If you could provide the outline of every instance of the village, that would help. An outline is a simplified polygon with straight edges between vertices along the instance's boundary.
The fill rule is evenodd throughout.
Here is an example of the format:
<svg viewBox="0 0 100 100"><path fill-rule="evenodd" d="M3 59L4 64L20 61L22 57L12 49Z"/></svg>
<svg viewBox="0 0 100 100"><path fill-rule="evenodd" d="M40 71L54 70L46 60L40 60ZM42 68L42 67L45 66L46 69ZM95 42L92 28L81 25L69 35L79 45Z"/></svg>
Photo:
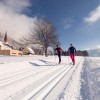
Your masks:
<svg viewBox="0 0 100 100"><path fill-rule="evenodd" d="M33 51L32 48L28 47L22 48L20 47L19 49L13 48L13 46L9 44L9 39L7 35L7 34L6 32L3 38L2 36L2 41L0 41L0 55L13 55L18 56L27 55L32 54L30 55L35 55L34 49ZM16 45L15 46L16 48Z"/></svg>

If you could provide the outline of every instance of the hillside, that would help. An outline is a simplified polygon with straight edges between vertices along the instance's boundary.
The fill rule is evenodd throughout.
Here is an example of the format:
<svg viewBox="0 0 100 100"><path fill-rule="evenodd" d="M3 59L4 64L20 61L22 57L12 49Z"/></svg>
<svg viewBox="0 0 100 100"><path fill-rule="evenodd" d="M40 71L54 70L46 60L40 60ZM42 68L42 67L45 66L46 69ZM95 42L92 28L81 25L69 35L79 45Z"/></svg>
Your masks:
<svg viewBox="0 0 100 100"><path fill-rule="evenodd" d="M96 49L88 50L87 49L89 56L94 57L100 57L100 48Z"/></svg>
<svg viewBox="0 0 100 100"><path fill-rule="evenodd" d="M8 36L7 35L8 40L9 41L7 41L9 45L13 47L15 49L20 49L18 48L22 47L20 43ZM4 42L4 34L0 33L0 41L3 42Z"/></svg>

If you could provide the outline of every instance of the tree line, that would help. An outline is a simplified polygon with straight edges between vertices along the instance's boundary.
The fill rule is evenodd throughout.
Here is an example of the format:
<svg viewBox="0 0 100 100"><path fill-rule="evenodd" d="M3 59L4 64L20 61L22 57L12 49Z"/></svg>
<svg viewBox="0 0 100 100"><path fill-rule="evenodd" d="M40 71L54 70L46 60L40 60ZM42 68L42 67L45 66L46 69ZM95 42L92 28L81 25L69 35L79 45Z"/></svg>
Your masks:
<svg viewBox="0 0 100 100"><path fill-rule="evenodd" d="M89 56L88 52L86 50L80 51L82 50L77 50L75 54L77 56ZM70 56L69 55L68 51L62 51L62 55L66 56Z"/></svg>

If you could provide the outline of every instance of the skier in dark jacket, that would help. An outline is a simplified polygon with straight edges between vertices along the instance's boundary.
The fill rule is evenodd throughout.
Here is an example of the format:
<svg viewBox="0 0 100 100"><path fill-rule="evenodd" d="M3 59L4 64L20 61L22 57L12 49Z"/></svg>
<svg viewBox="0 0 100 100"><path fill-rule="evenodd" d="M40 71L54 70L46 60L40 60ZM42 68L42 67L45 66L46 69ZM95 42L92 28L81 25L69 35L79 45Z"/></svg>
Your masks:
<svg viewBox="0 0 100 100"><path fill-rule="evenodd" d="M70 56L74 66L75 63L75 58L76 48L72 46L74 45L70 44L70 46L68 50Z"/></svg>
<svg viewBox="0 0 100 100"><path fill-rule="evenodd" d="M61 62L61 54L62 48L60 48L57 44L57 49L56 47L55 52L56 50L59 58L59 65Z"/></svg>

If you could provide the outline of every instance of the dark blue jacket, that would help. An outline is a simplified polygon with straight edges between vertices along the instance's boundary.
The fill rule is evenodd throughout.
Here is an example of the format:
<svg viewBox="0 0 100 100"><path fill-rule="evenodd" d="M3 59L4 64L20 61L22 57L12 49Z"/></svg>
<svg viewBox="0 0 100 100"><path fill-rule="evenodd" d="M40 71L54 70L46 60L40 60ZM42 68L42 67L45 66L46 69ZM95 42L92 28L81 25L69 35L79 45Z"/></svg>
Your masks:
<svg viewBox="0 0 100 100"><path fill-rule="evenodd" d="M69 48L68 51L70 53L75 53L76 51L75 46L74 48L73 46Z"/></svg>

